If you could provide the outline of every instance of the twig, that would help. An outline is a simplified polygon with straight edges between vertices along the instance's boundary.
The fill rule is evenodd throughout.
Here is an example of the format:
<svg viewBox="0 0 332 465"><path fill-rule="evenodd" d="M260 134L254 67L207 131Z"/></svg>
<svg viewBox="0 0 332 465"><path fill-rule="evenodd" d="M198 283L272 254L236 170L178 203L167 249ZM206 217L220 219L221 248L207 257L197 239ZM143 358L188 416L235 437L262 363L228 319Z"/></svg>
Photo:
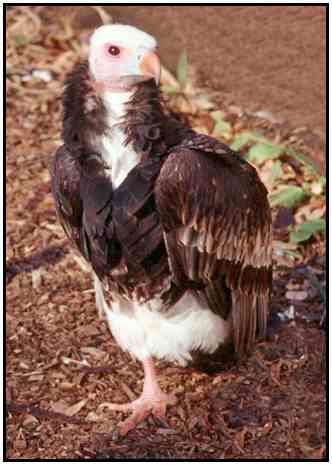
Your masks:
<svg viewBox="0 0 332 465"><path fill-rule="evenodd" d="M47 418L58 421L63 422L78 424L87 424L91 422L79 418L71 417L64 414L51 411L37 407L34 407L30 404L6 404L6 411L16 413L27 413L31 414L36 417L43 418Z"/></svg>

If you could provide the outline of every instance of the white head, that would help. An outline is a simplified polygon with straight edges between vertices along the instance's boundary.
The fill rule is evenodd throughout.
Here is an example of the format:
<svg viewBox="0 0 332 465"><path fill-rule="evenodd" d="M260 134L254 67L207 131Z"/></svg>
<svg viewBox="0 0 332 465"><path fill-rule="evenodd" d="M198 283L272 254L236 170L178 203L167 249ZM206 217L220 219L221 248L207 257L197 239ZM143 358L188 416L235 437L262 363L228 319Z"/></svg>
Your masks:
<svg viewBox="0 0 332 465"><path fill-rule="evenodd" d="M90 40L89 65L93 77L103 85L116 88L123 78L133 77L138 78L154 78L159 84L160 74L160 62L158 57L155 53L157 42L152 36L134 27L120 24L112 24L99 27L93 34Z"/></svg>

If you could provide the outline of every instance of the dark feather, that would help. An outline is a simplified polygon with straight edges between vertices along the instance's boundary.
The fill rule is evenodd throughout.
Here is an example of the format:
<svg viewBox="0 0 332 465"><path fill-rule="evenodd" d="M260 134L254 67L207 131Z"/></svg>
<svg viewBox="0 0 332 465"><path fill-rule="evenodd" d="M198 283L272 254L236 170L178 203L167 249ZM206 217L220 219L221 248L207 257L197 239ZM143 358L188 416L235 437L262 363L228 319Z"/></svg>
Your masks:
<svg viewBox="0 0 332 465"><path fill-rule="evenodd" d="M98 135L102 135L107 130L106 121L106 110L101 97L96 91L89 72L88 63L84 62L76 65L73 71L68 76L65 82L65 87L63 101L63 127L62 136L65 143L73 149L78 149L81 156L81 149L91 149L91 141Z"/></svg>

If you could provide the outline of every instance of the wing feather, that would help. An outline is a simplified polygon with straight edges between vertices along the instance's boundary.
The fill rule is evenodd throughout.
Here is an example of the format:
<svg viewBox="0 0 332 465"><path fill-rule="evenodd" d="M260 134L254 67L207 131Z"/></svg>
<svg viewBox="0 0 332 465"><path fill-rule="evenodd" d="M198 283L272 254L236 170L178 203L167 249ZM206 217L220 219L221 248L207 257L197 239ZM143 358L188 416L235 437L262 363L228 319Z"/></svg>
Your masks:
<svg viewBox="0 0 332 465"><path fill-rule="evenodd" d="M171 271L176 284L189 280L204 284L204 295L209 307L226 319L231 312L234 328L234 342L237 352L241 354L251 348L258 332L261 337L265 335L271 279L271 218L266 189L259 179L255 169L222 144L213 146L215 150L207 150L208 142L207 138L195 148L195 144L191 143L189 148L178 147L169 155L162 168L155 187L156 203L163 227Z"/></svg>
<svg viewBox="0 0 332 465"><path fill-rule="evenodd" d="M105 173L103 162L97 154L87 153L82 157L80 153L72 152L67 145L63 145L56 151L52 173L52 189L57 213L60 221L68 237L91 265L99 277L114 266L120 260L120 248L114 236L114 230L111 219L112 211L112 188L111 183ZM84 163L81 162L84 157Z"/></svg>

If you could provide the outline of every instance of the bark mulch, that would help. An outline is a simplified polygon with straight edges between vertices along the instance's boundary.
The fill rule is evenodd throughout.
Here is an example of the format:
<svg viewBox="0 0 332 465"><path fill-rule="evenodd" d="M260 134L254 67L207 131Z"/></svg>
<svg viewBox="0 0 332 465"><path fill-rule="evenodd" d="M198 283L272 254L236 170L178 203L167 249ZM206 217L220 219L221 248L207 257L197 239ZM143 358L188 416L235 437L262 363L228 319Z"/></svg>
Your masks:
<svg viewBox="0 0 332 465"><path fill-rule="evenodd" d="M49 8L16 6L7 11L7 219L6 279L7 284L6 347L6 399L7 419L6 442L7 458L14 459L211 459L323 459L325 455L326 399L325 332L320 322L324 310L325 282L325 243L321 233L313 234L307 241L296 243L290 241L289 225L296 227L309 219L324 217L325 199L322 189L298 161L281 158L279 180L269 184L271 192L278 192L280 183L307 184L313 193L295 208L276 205L273 209L275 224L275 270L269 335L266 341L258 343L252 355L242 361L227 361L217 372L207 373L160 363L160 381L164 390L175 392L180 402L169 409L166 423L149 419L124 438L119 437L116 426L123 414L108 411L102 404L109 402L124 402L137 396L142 388L143 373L140 364L121 351L112 338L105 321L98 319L94 299L93 285L86 265L71 249L57 220L51 195L49 167L54 151L60 143L61 119L61 94L64 77L78 57L86 52L86 31L72 29L70 16L55 17ZM243 131L256 131L278 143L286 143L305 152L305 145L301 137L264 119L250 118L245 112L225 107L219 115L206 95L194 90L188 81L182 90L165 95L173 109L182 111L191 124L202 131L215 134L230 143ZM267 180L274 165L269 161L257 164L262 178ZM229 124L219 124L219 133L215 130L219 119ZM169 75L167 84L178 84Z"/></svg>

